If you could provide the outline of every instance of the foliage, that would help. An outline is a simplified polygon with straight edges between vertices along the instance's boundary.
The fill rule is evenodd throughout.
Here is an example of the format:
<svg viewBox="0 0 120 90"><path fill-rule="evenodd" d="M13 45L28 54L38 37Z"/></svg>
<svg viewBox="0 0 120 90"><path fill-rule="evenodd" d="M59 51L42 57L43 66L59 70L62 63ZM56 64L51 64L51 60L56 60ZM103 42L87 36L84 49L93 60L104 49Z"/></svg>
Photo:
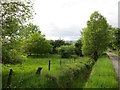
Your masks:
<svg viewBox="0 0 120 90"><path fill-rule="evenodd" d="M10 49L8 53L8 50L7 49L3 49L2 54L3 54L2 59L5 61L3 62L4 64L9 63L13 64L20 63L21 63L23 58L22 59L22 55L19 54L21 53L16 52L18 51L14 49ZM4 57L4 55L5 55L5 56Z"/></svg>
<svg viewBox="0 0 120 90"><path fill-rule="evenodd" d="M53 48L52 52L53 54L58 53L56 49L61 46L64 45L71 45L63 40L59 39L57 40L50 40L50 42Z"/></svg>
<svg viewBox="0 0 120 90"><path fill-rule="evenodd" d="M116 34L115 33L117 32L117 28L113 28L112 26L109 26L109 35L108 33L109 37L109 42L110 40L108 48L112 50L116 50L117 49L116 46L116 35L115 37Z"/></svg>
<svg viewBox="0 0 120 90"><path fill-rule="evenodd" d="M111 27L110 34L110 38L111 36L110 41L109 48L112 50L118 50L116 51L120 52L120 28L115 28Z"/></svg>
<svg viewBox="0 0 120 90"><path fill-rule="evenodd" d="M10 2L4 1L0 4L2 5L2 9L1 14L2 12L2 20L3 18L2 25L2 30L3 28L2 33L4 35L2 35L5 39L5 35L6 36L12 37L18 35L18 32L21 27L22 25L23 27L23 23L29 20L30 18L31 20L32 14L32 7L30 2L25 2L27 1L23 2L12 1Z"/></svg>
<svg viewBox="0 0 120 90"><path fill-rule="evenodd" d="M113 54L120 55L120 52L117 50L113 50L111 51Z"/></svg>
<svg viewBox="0 0 120 90"><path fill-rule="evenodd" d="M75 54L70 56L72 57L70 58L76 59L80 56L77 55Z"/></svg>
<svg viewBox="0 0 120 90"><path fill-rule="evenodd" d="M33 54L38 54L36 55L41 54L47 54L51 52L52 48L49 42L50 41L45 40L44 35L41 35L41 33L38 33L36 32L32 34L31 35L29 38L25 39L24 44L25 42L25 47L24 48L26 53L30 55Z"/></svg>
<svg viewBox="0 0 120 90"><path fill-rule="evenodd" d="M66 88L70 87L68 88L73 88L73 86L79 88L80 88L84 87L86 80L87 82L88 74L91 72L89 72L91 69L93 64L92 60L91 62L88 58L84 59L83 60L71 65L71 64L66 65L66 67L63 67L65 68L61 70L61 75L59 77L59 81L62 85L62 87ZM77 86L75 85L76 81L79 77L79 79L80 81L79 82L79 86ZM80 77L78 76L82 76ZM85 80L82 80L83 79Z"/></svg>
<svg viewBox="0 0 120 90"><path fill-rule="evenodd" d="M115 37L115 46L116 48L119 52L120 54L120 28L116 28Z"/></svg>
<svg viewBox="0 0 120 90"><path fill-rule="evenodd" d="M72 45L64 45L58 48L57 49L59 53L60 53L62 58L70 58L72 54L75 54L75 47Z"/></svg>
<svg viewBox="0 0 120 90"><path fill-rule="evenodd" d="M21 29L19 33L21 41L22 40L30 38L31 34L36 33L42 34L41 33L39 26L35 25L31 23L27 23L29 24L24 25ZM44 35L43 34L43 36L44 36Z"/></svg>
<svg viewBox="0 0 120 90"><path fill-rule="evenodd" d="M98 59L99 55L101 55L103 51L104 52L106 50L109 43L109 37L108 33L109 35L108 29L108 25L106 19L99 13L95 11L90 17L90 19L87 23L87 27L85 28L84 29L82 33L82 52L84 55L88 55L92 57L95 61Z"/></svg>
<svg viewBox="0 0 120 90"><path fill-rule="evenodd" d="M112 64L112 63L107 55L102 55L98 60L93 67L90 77L87 83L86 84L85 88L118 88L117 76Z"/></svg>
<svg viewBox="0 0 120 90"><path fill-rule="evenodd" d="M78 40L75 44L75 53L79 56L83 56L82 53L82 49L81 51L82 44L81 40Z"/></svg>
<svg viewBox="0 0 120 90"><path fill-rule="evenodd" d="M19 61L18 58L15 57L18 56L19 58L18 54L18 50L21 48L19 48L20 42L18 41L19 35L19 31L20 33L21 27L24 25L22 24L32 18L32 14L33 10L32 12L31 2L29 1L22 2L12 1L2 1L1 3L2 9L1 13L2 17L2 48L4 52L2 55L3 59L2 58L3 63L4 63L10 62L8 63L13 63L13 60ZM6 58L6 54L7 56L9 58ZM16 56L14 56L15 53ZM6 62L6 59L8 61Z"/></svg>

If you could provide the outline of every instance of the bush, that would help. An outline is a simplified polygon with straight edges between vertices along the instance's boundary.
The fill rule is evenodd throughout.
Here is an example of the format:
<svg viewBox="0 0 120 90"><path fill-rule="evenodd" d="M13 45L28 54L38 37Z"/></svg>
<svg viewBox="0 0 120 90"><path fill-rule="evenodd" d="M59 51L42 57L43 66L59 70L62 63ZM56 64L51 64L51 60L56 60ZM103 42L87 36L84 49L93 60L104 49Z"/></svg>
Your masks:
<svg viewBox="0 0 120 90"><path fill-rule="evenodd" d="M85 61L81 61L71 65L72 64L65 65L68 67L64 67L61 71L61 74L58 79L59 80L59 84L60 82L62 87L68 87L66 88L71 87L70 85L72 84L75 79L77 79L80 75L83 76L81 75L85 76L85 74L88 75L88 73L91 69L93 65L93 62L89 60L83 60ZM88 77L84 77L85 79L89 78ZM85 67L87 66L90 68ZM82 77L79 78L84 78ZM79 79L81 80L83 79Z"/></svg>
<svg viewBox="0 0 120 90"><path fill-rule="evenodd" d="M18 53L15 49L6 50L8 49L4 50L3 48L2 53L2 63L6 64L9 63L14 64L23 62L22 61L22 56L19 54Z"/></svg>
<svg viewBox="0 0 120 90"><path fill-rule="evenodd" d="M75 47L71 45L65 45L63 46L62 46L58 48L57 49L59 53L60 53L62 58L70 58L72 54L73 55L75 52Z"/></svg>

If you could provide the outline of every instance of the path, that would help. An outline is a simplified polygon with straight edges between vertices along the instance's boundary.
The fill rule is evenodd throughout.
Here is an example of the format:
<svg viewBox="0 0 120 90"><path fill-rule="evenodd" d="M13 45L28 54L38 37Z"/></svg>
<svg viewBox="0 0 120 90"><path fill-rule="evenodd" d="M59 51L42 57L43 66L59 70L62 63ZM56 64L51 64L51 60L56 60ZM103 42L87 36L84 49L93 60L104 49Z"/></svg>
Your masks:
<svg viewBox="0 0 120 90"><path fill-rule="evenodd" d="M113 65L113 67L114 67L118 77L120 83L120 56L117 55L110 52L107 52L107 53L112 61Z"/></svg>

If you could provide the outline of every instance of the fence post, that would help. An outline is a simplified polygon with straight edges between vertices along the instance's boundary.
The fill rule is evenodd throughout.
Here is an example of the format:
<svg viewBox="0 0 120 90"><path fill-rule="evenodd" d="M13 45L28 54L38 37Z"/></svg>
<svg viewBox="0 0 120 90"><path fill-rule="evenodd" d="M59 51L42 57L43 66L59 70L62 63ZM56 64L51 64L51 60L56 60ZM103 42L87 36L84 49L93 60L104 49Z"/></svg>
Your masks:
<svg viewBox="0 0 120 90"><path fill-rule="evenodd" d="M48 69L50 72L50 59L48 65Z"/></svg>
<svg viewBox="0 0 120 90"><path fill-rule="evenodd" d="M37 72L36 70L36 75L40 75L42 68L43 67L38 67Z"/></svg>
<svg viewBox="0 0 120 90"><path fill-rule="evenodd" d="M10 87L12 76L13 70L11 68L8 76L8 80L7 84L10 89Z"/></svg>
<svg viewBox="0 0 120 90"><path fill-rule="evenodd" d="M60 60L60 67L61 65L61 58Z"/></svg>

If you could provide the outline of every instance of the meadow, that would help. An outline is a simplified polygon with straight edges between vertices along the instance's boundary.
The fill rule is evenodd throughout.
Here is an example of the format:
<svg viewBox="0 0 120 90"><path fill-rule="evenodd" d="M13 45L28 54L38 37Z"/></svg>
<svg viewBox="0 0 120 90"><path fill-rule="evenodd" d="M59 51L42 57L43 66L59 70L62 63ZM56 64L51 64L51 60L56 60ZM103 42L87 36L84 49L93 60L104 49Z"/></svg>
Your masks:
<svg viewBox="0 0 120 90"><path fill-rule="evenodd" d="M8 87L7 82L8 84L8 77L10 69L14 70L13 71L12 80L11 78L11 83L9 86L9 87L14 88L83 88L89 76L91 68L92 68L93 64L93 62L87 57L79 57L76 59L71 58L67 59L63 59L58 55L53 55L53 56L46 58L24 58L24 62L21 64L12 65L10 64L2 64L2 87L4 88ZM40 75L36 75L36 71L38 67L42 67L42 69ZM48 70L48 69L49 59L50 61L50 70Z"/></svg>

